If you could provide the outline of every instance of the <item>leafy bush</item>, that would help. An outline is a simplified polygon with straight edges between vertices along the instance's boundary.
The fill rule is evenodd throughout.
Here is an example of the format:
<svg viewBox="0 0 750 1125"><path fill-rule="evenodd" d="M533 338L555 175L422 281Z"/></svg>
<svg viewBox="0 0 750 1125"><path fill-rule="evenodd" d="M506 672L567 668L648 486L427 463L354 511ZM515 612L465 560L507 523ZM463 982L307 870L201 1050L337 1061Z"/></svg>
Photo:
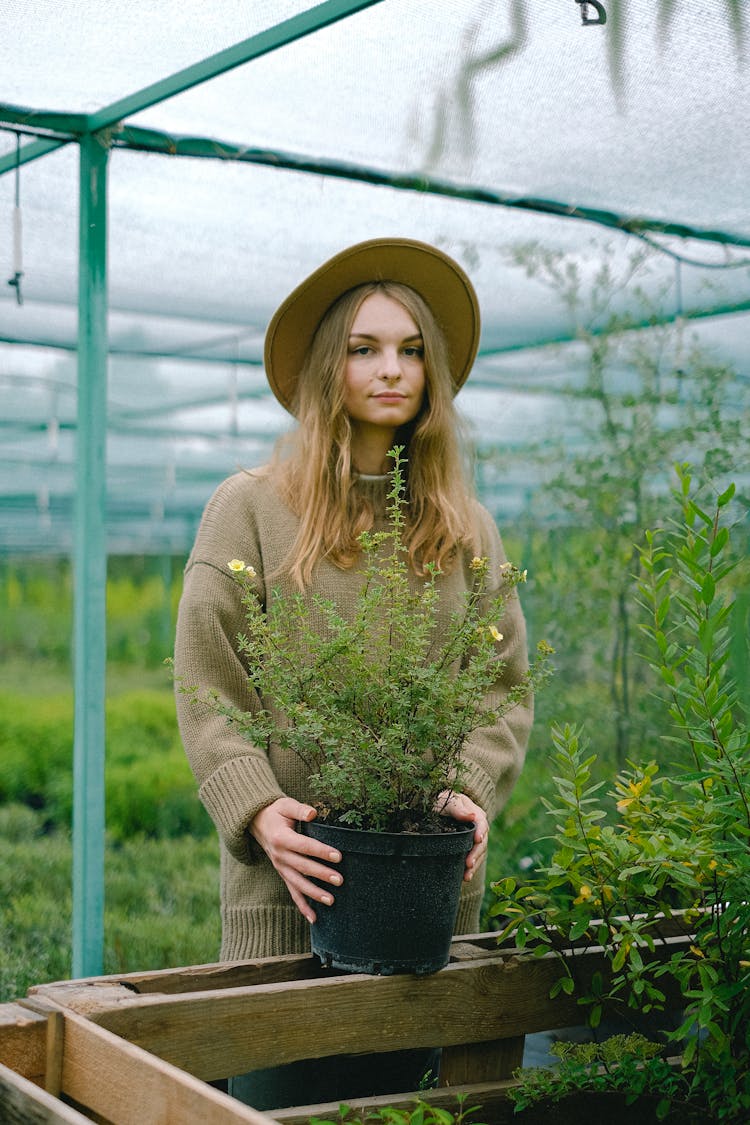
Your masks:
<svg viewBox="0 0 750 1125"><path fill-rule="evenodd" d="M159 838L187 833L203 837L211 831L210 821L198 799L195 783L180 743L171 693L149 691L113 697L107 701L106 765L105 772L107 827L112 838L122 840L139 833ZM0 802L16 802L42 811L49 825L68 826L72 811L73 703L69 697L35 698L0 692L0 743L3 747L3 768L0 774Z"/></svg>
<svg viewBox="0 0 750 1125"><path fill-rule="evenodd" d="M552 991L575 995L589 1009L591 1026L597 1025L606 1001L646 1012L665 1009L668 991L685 997L682 1025L665 1035L677 1043L684 1063L676 1087L671 1078L660 1108L665 1114L676 1091L680 1102L699 1108L705 1121L746 1122L750 1109L750 732L746 720L746 702L739 699L729 669L732 603L723 595L732 566L726 556L730 535L725 519L734 486L717 497L710 513L693 496L687 467L678 465L680 517L670 532L646 532L639 596L648 618L642 629L653 652L647 659L664 684L669 732L661 737L679 751L670 773L662 774L655 762L631 763L617 776L609 805L604 803L592 778L593 759L574 727L555 731L556 798L549 805L556 849L551 861L532 879L523 882L510 877L497 883L495 912L506 919L501 937L515 936L518 945L542 954L551 950L561 954L562 974ZM601 946L609 962L611 980L598 974L585 990L577 978L576 955L564 956L564 949L575 941ZM670 948L662 929L663 919L671 919L689 941Z"/></svg>
<svg viewBox="0 0 750 1125"><path fill-rule="evenodd" d="M0 635L0 659L21 658L37 668L41 662L54 662L63 667L70 667L73 606L73 579L69 560L64 558L22 559L0 560L0 606L4 626ZM174 624L181 585L182 558L112 557L108 563L107 594L107 655L111 662L127 662L142 668L159 666L172 649Z"/></svg>
<svg viewBox="0 0 750 1125"><path fill-rule="evenodd" d="M309 1118L309 1125L482 1125L476 1119L476 1114L481 1112L481 1107L476 1105L465 1106L465 1095L459 1094L456 1097L456 1110L452 1112L442 1107L433 1106L421 1098L416 1099L413 1106L403 1109L390 1106L354 1109L346 1104L340 1105L338 1116L332 1120L315 1117Z"/></svg>
<svg viewBox="0 0 750 1125"><path fill-rule="evenodd" d="M666 1085L677 1093L680 1082L679 1072L661 1057L662 1045L648 1040L638 1033L614 1035L600 1042L575 1043L560 1041L551 1044L549 1052L559 1060L554 1068L542 1067L524 1068L518 1074L519 1086L511 1090L511 1098L519 1111L540 1102L557 1103L578 1091L623 1091L633 1102L640 1094L652 1092L654 1083L662 1093Z"/></svg>
<svg viewBox="0 0 750 1125"><path fill-rule="evenodd" d="M218 844L215 836L198 839L186 835L175 840L135 839L107 847L105 862L105 931L104 972L108 974L202 963L218 958L220 935L218 872ZM71 968L71 845L68 831L48 831L42 814L19 805L0 806L0 949L0 1003L24 996L30 985L69 977Z"/></svg>

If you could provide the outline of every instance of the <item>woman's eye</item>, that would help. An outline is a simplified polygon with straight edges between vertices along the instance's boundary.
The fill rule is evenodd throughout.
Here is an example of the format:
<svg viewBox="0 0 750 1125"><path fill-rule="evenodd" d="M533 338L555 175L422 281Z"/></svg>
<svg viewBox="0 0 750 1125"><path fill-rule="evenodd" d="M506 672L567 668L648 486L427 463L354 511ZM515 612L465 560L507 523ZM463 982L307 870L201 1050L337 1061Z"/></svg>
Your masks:
<svg viewBox="0 0 750 1125"><path fill-rule="evenodd" d="M408 346L403 349L405 356L409 358L422 358L424 354L424 349L420 346L412 345L414 346Z"/></svg>
<svg viewBox="0 0 750 1125"><path fill-rule="evenodd" d="M367 345L362 345L350 348L350 354L355 355L365 356L370 354L372 349Z"/></svg>

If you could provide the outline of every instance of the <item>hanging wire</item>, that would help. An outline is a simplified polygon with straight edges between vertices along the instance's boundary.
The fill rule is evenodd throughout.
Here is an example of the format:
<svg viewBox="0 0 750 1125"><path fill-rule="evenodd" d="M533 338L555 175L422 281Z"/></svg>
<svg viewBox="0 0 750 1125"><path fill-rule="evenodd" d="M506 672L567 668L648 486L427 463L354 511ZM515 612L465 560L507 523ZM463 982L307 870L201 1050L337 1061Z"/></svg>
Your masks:
<svg viewBox="0 0 750 1125"><path fill-rule="evenodd" d="M664 245L656 238L638 230L623 225L622 229L629 235L639 239L654 249L673 259L677 263L709 270L723 270L739 268L745 268L750 266L750 257L746 256L738 259L728 259L722 262L710 262L683 254ZM727 253L726 245L723 250Z"/></svg>
<svg viewBox="0 0 750 1125"><path fill-rule="evenodd" d="M674 259L675 272L675 323L677 332L674 369L680 383L685 373L683 361L685 326L683 307L682 268L682 262L679 257Z"/></svg>
<svg viewBox="0 0 750 1125"><path fill-rule="evenodd" d="M23 275L22 254L22 225L20 203L20 135L17 131L16 136L15 196L12 220L13 230L13 276L8 280L8 284L16 289L16 298L18 305L23 305L23 299L21 285L21 279Z"/></svg>

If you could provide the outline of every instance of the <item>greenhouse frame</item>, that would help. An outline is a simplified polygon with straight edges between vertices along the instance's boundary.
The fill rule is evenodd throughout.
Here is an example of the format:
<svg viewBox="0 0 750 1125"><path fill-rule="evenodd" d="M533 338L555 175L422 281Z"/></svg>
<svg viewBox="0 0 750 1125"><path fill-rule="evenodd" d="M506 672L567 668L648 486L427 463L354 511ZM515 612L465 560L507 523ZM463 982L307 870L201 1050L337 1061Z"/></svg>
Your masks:
<svg viewBox="0 0 750 1125"><path fill-rule="evenodd" d="M598 6L575 0L330 0L312 7L303 0L114 2L4 3L0 66L0 364L3 442L0 457L0 558L73 557L75 568L74 976L100 972L103 938L105 591L108 555L185 556L212 488L238 467L262 463L291 421L273 397L262 369L263 331L277 304L318 264L351 242L386 235L422 238L458 258L476 283L483 315L481 352L459 401L477 449L478 491L503 528L530 516L539 484L524 455L539 444L574 452L584 446L597 399L588 382L591 340L613 328L637 340L672 325L680 349L698 346L728 373L721 406L747 434L750 327L750 88L746 20L741 2L613 0ZM622 401L634 394L631 371L623 360L609 375ZM691 393L680 381L676 397L655 407L669 426ZM747 493L747 443L728 471Z"/></svg>

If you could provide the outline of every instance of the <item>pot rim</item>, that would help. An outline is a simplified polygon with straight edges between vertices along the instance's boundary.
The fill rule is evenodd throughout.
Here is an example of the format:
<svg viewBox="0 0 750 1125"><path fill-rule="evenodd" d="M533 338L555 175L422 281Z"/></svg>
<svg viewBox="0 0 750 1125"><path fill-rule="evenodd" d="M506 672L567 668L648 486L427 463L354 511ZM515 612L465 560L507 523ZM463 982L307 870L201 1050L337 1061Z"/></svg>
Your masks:
<svg viewBox="0 0 750 1125"><path fill-rule="evenodd" d="M332 824L326 821L320 820L317 817L310 821L297 821L297 825L302 829L316 826L349 834L365 834L374 836L404 840L422 838L451 836L458 837L474 832L476 828L476 823L459 821L451 817L444 817L446 821L458 826L458 829L448 829L443 832L390 832L373 829L358 828L337 824Z"/></svg>

